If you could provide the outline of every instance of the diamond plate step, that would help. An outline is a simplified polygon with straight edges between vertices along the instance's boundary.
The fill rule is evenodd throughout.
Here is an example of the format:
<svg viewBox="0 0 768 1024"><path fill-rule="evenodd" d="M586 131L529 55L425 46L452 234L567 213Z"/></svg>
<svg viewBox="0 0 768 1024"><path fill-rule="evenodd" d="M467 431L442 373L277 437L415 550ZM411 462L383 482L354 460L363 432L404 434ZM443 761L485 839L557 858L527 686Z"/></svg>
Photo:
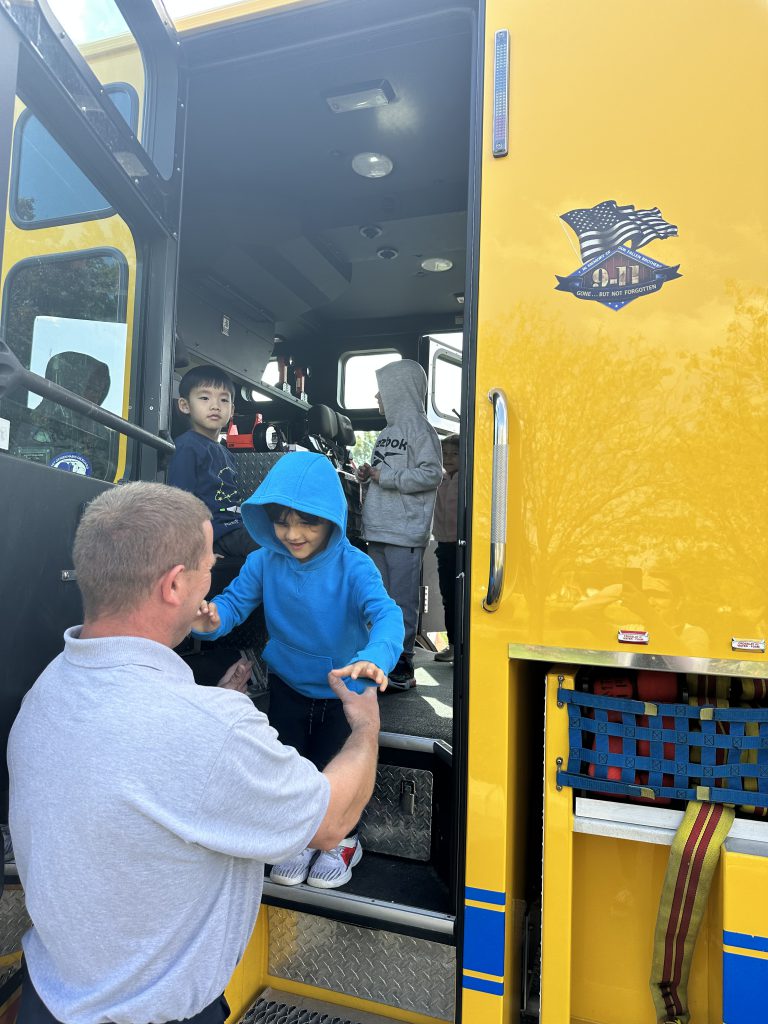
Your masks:
<svg viewBox="0 0 768 1024"><path fill-rule="evenodd" d="M425 862L430 860L431 842L433 776L431 771L380 763L378 766L374 793L363 814L360 824L361 841L366 850ZM410 806L407 801L408 794L412 795Z"/></svg>
<svg viewBox="0 0 768 1024"><path fill-rule="evenodd" d="M454 1021L456 952L454 947L419 938L354 925L284 909L268 907L269 935L268 971L272 977L285 979L381 1004L431 1016L446 1021Z"/></svg>
<svg viewBox="0 0 768 1024"><path fill-rule="evenodd" d="M240 1020L239 1024L402 1024L391 1018L356 1010L352 1011L334 1004L298 996L268 987L259 997Z"/></svg>
<svg viewBox="0 0 768 1024"><path fill-rule="evenodd" d="M4 961L12 953L20 952L22 935L31 927L31 922L26 910L23 890L19 884L6 884L0 900L0 960Z"/></svg>

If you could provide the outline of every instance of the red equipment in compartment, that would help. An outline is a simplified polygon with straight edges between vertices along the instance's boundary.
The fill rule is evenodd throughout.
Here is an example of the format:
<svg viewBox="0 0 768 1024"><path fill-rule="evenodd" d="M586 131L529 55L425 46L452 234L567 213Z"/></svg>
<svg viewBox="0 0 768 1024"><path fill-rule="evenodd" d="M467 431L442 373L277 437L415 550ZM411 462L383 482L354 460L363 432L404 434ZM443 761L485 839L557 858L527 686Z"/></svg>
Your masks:
<svg viewBox="0 0 768 1024"><path fill-rule="evenodd" d="M234 422L231 422L228 428L226 438L226 448L237 450L254 450L253 433L255 427L262 423L263 418L261 414L256 414L252 428L250 433L244 434L240 434Z"/></svg>

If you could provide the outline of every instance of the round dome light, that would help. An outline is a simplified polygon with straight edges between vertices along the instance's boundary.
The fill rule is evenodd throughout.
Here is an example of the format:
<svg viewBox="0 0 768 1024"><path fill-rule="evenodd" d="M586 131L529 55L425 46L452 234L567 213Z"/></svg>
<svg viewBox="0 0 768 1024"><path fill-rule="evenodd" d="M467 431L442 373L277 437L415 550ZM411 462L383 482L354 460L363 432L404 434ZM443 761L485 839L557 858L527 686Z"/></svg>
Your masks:
<svg viewBox="0 0 768 1024"><path fill-rule="evenodd" d="M371 152L358 153L352 160L352 168L358 175L369 178L379 178L384 177L391 173L394 165L391 159L385 155Z"/></svg>
<svg viewBox="0 0 768 1024"><path fill-rule="evenodd" d="M421 265L423 270L431 272L444 272L449 270L453 267L453 263L450 259L438 257L432 257L422 260Z"/></svg>

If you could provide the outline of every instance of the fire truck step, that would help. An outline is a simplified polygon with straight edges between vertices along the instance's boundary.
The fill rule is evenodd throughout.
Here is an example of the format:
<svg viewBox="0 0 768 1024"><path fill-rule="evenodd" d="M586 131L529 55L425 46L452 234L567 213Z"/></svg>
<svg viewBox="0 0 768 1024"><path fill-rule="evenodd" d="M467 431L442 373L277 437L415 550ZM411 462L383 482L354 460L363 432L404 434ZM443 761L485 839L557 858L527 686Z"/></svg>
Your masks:
<svg viewBox="0 0 768 1024"><path fill-rule="evenodd" d="M268 987L258 998L241 1019L240 1024L398 1024L395 1019L357 1010L353 1010L330 1003L298 996Z"/></svg>

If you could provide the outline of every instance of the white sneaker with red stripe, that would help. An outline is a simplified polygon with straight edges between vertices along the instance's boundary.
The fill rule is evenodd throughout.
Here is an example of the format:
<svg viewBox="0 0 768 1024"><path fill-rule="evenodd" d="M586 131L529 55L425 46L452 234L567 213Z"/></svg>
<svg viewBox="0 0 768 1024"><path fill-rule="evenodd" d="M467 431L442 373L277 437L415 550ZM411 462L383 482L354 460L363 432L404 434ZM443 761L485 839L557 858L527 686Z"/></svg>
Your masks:
<svg viewBox="0 0 768 1024"><path fill-rule="evenodd" d="M363 853L361 845L356 835L345 839L335 849L328 851L321 851L311 868L306 883L315 887L330 889L339 887L347 883L352 878L352 869L359 863Z"/></svg>
<svg viewBox="0 0 768 1024"><path fill-rule="evenodd" d="M310 866L317 854L316 850L307 848L289 861L273 866L270 873L270 880L279 884L291 886L301 884L306 881Z"/></svg>

